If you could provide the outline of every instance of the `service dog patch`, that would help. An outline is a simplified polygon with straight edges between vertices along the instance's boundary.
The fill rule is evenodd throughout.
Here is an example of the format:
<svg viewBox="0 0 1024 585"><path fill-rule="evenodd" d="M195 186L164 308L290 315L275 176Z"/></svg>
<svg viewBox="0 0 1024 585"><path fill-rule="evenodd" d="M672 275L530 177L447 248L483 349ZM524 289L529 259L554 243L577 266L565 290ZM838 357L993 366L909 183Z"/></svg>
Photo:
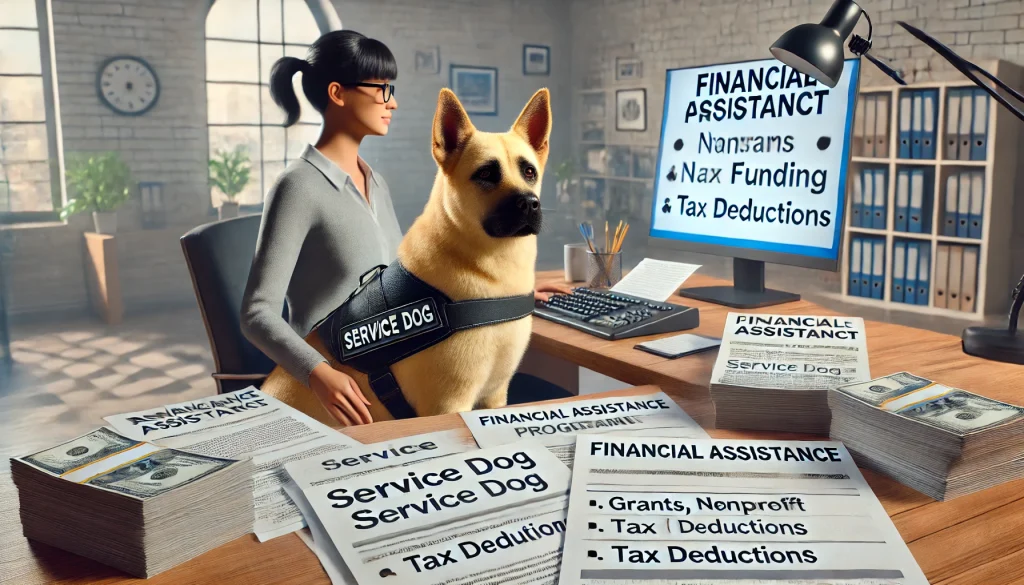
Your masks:
<svg viewBox="0 0 1024 585"><path fill-rule="evenodd" d="M371 317L340 328L338 338L343 361L374 350L442 327L439 313L434 299L430 297L379 313Z"/></svg>

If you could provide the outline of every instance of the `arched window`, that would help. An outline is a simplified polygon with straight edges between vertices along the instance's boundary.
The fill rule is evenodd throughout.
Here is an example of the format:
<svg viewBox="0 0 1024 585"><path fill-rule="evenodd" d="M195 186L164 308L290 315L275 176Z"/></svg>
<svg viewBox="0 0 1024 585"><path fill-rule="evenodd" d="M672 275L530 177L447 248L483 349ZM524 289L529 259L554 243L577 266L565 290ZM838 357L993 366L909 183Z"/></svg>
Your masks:
<svg viewBox="0 0 1024 585"><path fill-rule="evenodd" d="M298 124L288 128L283 127L284 113L272 100L269 89L270 71L275 61L285 55L305 58L308 46L326 31L340 28L340 23L328 0L214 0L206 17L206 82L210 157L215 159L220 151L232 151L239 146L245 147L251 162L251 179L236 201L243 205L260 205L267 190L286 165L300 155L305 144L315 142L319 132L320 116L304 98L301 86L301 72L292 80L303 109ZM218 207L223 197L219 190L211 188L211 203Z"/></svg>
<svg viewBox="0 0 1024 585"><path fill-rule="evenodd" d="M63 203L61 157L57 128L59 123L57 102L55 98L49 10L48 0L1 0L0 5L0 224L57 219L57 211Z"/></svg>

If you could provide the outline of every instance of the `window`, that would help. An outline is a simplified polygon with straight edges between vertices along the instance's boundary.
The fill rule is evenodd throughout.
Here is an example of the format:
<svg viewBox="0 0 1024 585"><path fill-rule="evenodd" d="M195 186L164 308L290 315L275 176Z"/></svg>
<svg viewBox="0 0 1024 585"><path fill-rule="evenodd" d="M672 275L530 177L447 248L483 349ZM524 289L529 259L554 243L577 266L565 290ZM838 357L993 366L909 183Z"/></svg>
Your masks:
<svg viewBox="0 0 1024 585"><path fill-rule="evenodd" d="M57 219L57 211L63 203L60 156L56 132L57 118L53 87L48 5L45 0L0 0L0 224Z"/></svg>
<svg viewBox="0 0 1024 585"><path fill-rule="evenodd" d="M241 205L261 205L267 190L286 165L300 155L306 144L315 142L319 133L320 117L304 97L301 85L301 72L294 77L293 84L302 109L300 120L292 127L284 128L285 113L273 102L269 87L270 72L275 61L283 56L305 58L308 46L322 34L320 23L325 30L340 25L335 14L323 14L331 9L328 2L299 0L216 0L210 8L206 21L206 78L210 157L215 157L219 150L231 151L241 145L247 149L251 163L250 182L237 199ZM211 203L217 207L224 195L211 187Z"/></svg>

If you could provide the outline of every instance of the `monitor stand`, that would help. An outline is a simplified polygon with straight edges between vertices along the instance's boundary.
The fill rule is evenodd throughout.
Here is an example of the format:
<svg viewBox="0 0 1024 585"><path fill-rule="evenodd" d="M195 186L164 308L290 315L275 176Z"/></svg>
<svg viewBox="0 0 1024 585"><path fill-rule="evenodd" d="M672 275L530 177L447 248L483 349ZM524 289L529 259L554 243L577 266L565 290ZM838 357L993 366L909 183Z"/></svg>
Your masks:
<svg viewBox="0 0 1024 585"><path fill-rule="evenodd" d="M718 286L687 288L678 291L680 296L741 309L750 309L787 303L800 300L800 295L792 293L765 288L765 263L761 261L733 258L733 286Z"/></svg>

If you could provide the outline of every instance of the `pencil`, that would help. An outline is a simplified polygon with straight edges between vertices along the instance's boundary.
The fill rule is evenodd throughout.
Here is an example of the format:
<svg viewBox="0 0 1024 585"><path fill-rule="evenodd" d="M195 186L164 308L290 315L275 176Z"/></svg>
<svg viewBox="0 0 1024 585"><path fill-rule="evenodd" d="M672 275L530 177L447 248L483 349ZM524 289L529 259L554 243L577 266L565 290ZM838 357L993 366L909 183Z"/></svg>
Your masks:
<svg viewBox="0 0 1024 585"><path fill-rule="evenodd" d="M609 236L608 223L606 219L605 226L605 240L606 244L604 252L607 253L610 251L610 243Z"/></svg>

